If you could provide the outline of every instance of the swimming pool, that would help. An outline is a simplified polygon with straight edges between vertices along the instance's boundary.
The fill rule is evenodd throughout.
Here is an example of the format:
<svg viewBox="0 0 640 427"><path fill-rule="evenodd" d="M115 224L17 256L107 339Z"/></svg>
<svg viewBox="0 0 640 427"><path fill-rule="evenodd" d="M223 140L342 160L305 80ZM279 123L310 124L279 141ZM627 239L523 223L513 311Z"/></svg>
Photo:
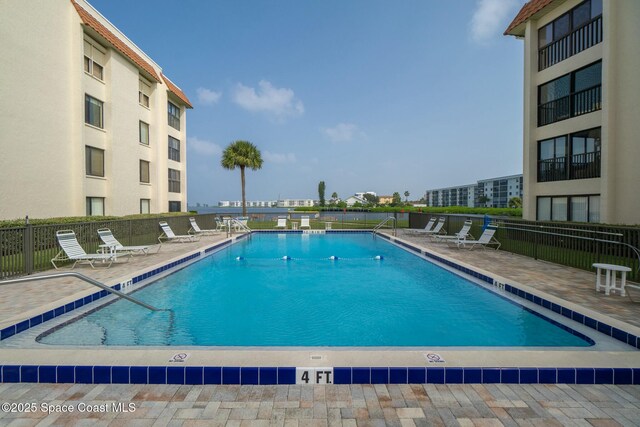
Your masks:
<svg viewBox="0 0 640 427"><path fill-rule="evenodd" d="M60 345L177 346L374 347L474 346L496 347L584 347L592 345L593 341L481 286L422 259L370 233L342 234L258 233L136 292L136 297L158 307L170 307L174 313L152 313L124 301L115 302L40 336L40 343Z"/></svg>

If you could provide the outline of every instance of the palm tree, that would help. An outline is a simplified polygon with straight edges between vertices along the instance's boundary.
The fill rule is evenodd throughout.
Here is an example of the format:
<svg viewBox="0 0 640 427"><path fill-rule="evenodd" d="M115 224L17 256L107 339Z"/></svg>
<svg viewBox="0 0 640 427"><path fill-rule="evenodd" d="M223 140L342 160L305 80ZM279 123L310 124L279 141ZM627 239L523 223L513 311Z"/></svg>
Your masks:
<svg viewBox="0 0 640 427"><path fill-rule="evenodd" d="M221 165L226 169L233 170L239 166L241 174L242 198L242 215L247 216L246 206L245 185L245 168L248 167L255 171L262 167L263 161L261 154L257 147L250 142L239 140L228 145L222 154Z"/></svg>

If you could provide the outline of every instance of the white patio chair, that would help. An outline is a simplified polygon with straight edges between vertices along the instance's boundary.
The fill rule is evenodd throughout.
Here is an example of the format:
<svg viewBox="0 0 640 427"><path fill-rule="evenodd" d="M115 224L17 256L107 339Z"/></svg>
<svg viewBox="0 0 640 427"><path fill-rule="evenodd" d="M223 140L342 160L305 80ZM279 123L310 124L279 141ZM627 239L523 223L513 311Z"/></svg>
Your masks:
<svg viewBox="0 0 640 427"><path fill-rule="evenodd" d="M452 235L434 235L433 237L435 242L445 242L451 240L461 240L469 238L473 239L473 236L469 233L472 225L472 220L468 220L464 222L463 226L460 231Z"/></svg>
<svg viewBox="0 0 640 427"><path fill-rule="evenodd" d="M188 234L186 235L176 235L172 230L168 223L162 220L159 224L163 231L161 235L157 238L162 245L164 239L165 242L192 242L197 240L196 236Z"/></svg>
<svg viewBox="0 0 640 427"><path fill-rule="evenodd" d="M75 232L72 230L60 230L56 232L56 237L61 248L61 250L51 261L51 262L55 269L59 269L55 262L75 261L71 268L75 268L76 264L81 263L88 263L93 268L96 261L108 262L107 269L117 259L118 255L116 252L110 253L105 253L87 254L77 240Z"/></svg>
<svg viewBox="0 0 640 427"><path fill-rule="evenodd" d="M410 233L417 233L425 231L431 231L436 221L436 217L431 217L423 229L416 229L410 228L405 230L405 232Z"/></svg>
<svg viewBox="0 0 640 427"><path fill-rule="evenodd" d="M287 229L287 218L285 217L278 217L277 220L277 225L274 227L277 229Z"/></svg>
<svg viewBox="0 0 640 427"><path fill-rule="evenodd" d="M97 230L97 232L104 245L101 245L106 249L108 249L112 252L125 252L133 254L136 253L147 255L149 250L150 246L124 246L117 240L109 228L103 228Z"/></svg>
<svg viewBox="0 0 640 427"><path fill-rule="evenodd" d="M475 240L458 239L454 241L448 242L454 244L459 248L463 247L464 248L472 249L478 246L485 247L493 245L497 245L495 249L498 250L501 244L494 236L497 229L497 225L488 225L486 229L483 232L479 239Z"/></svg>
<svg viewBox="0 0 640 427"><path fill-rule="evenodd" d="M215 229L201 229L198 225L195 219L196 218L190 217L189 219L191 226L190 230L189 228L188 234L199 235L212 235L219 234L220 232L217 228Z"/></svg>
<svg viewBox="0 0 640 427"><path fill-rule="evenodd" d="M305 228L310 229L310 220L309 216L301 216L301 218L300 229Z"/></svg>

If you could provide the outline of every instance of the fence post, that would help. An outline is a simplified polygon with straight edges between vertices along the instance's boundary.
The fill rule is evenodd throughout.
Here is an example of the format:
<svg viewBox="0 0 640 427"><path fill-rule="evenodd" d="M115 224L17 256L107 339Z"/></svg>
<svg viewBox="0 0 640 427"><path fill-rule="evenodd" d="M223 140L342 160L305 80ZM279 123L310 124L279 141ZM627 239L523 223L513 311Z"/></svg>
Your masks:
<svg viewBox="0 0 640 427"><path fill-rule="evenodd" d="M23 237L24 272L27 274L32 274L34 267L34 247L33 230L27 214L25 218L25 227Z"/></svg>

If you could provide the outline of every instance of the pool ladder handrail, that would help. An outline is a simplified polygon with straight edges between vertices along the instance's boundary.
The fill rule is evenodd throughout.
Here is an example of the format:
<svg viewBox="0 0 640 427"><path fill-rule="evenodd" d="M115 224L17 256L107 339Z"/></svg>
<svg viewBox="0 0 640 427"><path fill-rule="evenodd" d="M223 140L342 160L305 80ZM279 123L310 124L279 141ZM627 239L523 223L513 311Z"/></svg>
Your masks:
<svg viewBox="0 0 640 427"><path fill-rule="evenodd" d="M382 221L373 228L373 230L374 236L378 230L384 226L389 222L393 222L392 232L393 236L396 236L397 222L396 218L393 216L388 216L387 218Z"/></svg>
<svg viewBox="0 0 640 427"><path fill-rule="evenodd" d="M252 231L248 226L244 224L236 218L229 218L228 222L227 237L228 237L233 234L232 231L232 225L234 225L242 229L248 233L251 233Z"/></svg>
<svg viewBox="0 0 640 427"><path fill-rule="evenodd" d="M166 309L159 309L112 288L104 284L82 274L74 272L64 272L60 273L56 273L47 275L23 277L21 278L4 280L0 281L0 285L5 285L35 281L41 281L64 277L74 277L82 280L94 286L98 287L119 297L127 300L152 311L169 311Z"/></svg>

